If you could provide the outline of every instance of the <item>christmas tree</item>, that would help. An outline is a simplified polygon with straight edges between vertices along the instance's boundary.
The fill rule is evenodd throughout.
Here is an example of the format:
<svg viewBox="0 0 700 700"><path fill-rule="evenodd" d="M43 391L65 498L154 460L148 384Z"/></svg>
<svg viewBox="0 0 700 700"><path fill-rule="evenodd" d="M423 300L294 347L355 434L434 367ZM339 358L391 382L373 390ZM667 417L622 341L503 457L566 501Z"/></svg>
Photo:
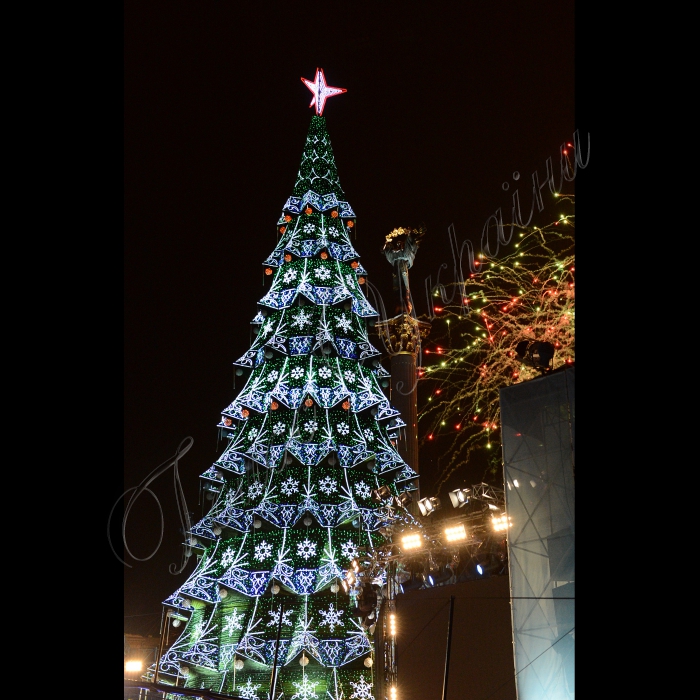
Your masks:
<svg viewBox="0 0 700 700"><path fill-rule="evenodd" d="M176 621L185 623L182 634L159 661L158 682L210 690L235 697L283 700L374 698L373 637L386 576L383 528L398 516L413 520L399 505L398 495L415 489L417 474L400 457L395 445L405 424L382 391L390 374L380 365L380 353L369 341L368 328L379 316L362 292L367 275L351 242L356 217L341 188L322 110L326 98L343 90L327 87L320 69L314 82L304 81L314 93L316 112L311 121L296 182L277 224L279 243L263 264L269 286L252 321L258 333L251 347L234 364L245 385L222 414L219 430L227 444L220 457L201 477L214 500L208 513L191 528L186 545L199 554L196 568L183 585L163 603Z"/></svg>

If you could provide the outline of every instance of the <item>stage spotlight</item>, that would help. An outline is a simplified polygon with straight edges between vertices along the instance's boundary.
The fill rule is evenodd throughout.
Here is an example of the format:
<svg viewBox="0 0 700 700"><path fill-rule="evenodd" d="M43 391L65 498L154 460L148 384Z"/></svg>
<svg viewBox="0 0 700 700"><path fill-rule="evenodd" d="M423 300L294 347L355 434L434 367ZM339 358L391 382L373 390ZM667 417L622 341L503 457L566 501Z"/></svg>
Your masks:
<svg viewBox="0 0 700 700"><path fill-rule="evenodd" d="M441 507L441 500L437 497L431 497L418 500L418 506L422 515L425 516L429 515Z"/></svg>
<svg viewBox="0 0 700 700"><path fill-rule="evenodd" d="M408 491L403 491L395 498L397 506L405 508L414 500Z"/></svg>
<svg viewBox="0 0 700 700"><path fill-rule="evenodd" d="M387 499L391 497L391 490L388 485L384 485L376 489L373 489L371 493L372 497L376 502L380 502Z"/></svg>
<svg viewBox="0 0 700 700"><path fill-rule="evenodd" d="M402 548L405 550L415 549L422 546L422 538L420 533L408 533L402 537Z"/></svg>
<svg viewBox="0 0 700 700"><path fill-rule="evenodd" d="M550 365L554 355L554 345L546 341L536 341L532 342L524 340L516 345L515 351L518 358L525 364L536 368L545 369L550 369Z"/></svg>
<svg viewBox="0 0 700 700"><path fill-rule="evenodd" d="M458 525L446 528L444 532L446 540L449 542L457 541L466 539L467 535L464 524L460 524Z"/></svg>
<svg viewBox="0 0 700 700"><path fill-rule="evenodd" d="M462 507L468 503L469 499L468 495L472 489L467 488L465 489L459 489L459 488L449 492L449 496L453 507L456 508Z"/></svg>

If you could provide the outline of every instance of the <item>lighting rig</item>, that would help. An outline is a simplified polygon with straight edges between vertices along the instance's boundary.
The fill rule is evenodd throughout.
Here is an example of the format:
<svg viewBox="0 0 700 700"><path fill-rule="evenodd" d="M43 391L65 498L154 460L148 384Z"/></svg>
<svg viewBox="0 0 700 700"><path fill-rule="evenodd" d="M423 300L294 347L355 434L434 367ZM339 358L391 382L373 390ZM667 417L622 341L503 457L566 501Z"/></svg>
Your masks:
<svg viewBox="0 0 700 700"><path fill-rule="evenodd" d="M370 587L375 587L385 595L388 576L392 570L402 592L416 588L429 587L450 581L455 582L460 571L460 581L505 569L505 536L511 522L505 511L505 496L503 490L483 482L467 488L455 489L448 494L453 507L462 512L452 517L433 520L430 516L442 507L439 497L424 498L417 502L423 517L420 522L406 509L412 498L407 491L394 497L387 486L373 491L372 497L383 505L382 512L385 525L379 529L388 541L376 549L365 548L353 562L342 582L344 590L352 596L360 597L363 593L369 598ZM377 618L368 611L362 622L369 626Z"/></svg>

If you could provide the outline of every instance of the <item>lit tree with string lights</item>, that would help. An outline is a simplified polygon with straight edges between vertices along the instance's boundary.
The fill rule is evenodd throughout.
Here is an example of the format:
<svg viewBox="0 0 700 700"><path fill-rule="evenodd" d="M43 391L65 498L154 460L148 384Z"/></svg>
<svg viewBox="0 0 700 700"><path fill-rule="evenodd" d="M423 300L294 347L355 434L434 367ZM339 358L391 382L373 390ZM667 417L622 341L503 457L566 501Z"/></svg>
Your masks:
<svg viewBox="0 0 700 700"><path fill-rule="evenodd" d="M499 388L525 381L573 363L575 358L574 337L574 197L556 194L556 201L562 211L557 220L541 227L515 227L508 246L497 258L489 259L481 253L474 263L474 271L462 285L461 281L434 291L435 298L431 343L424 351L425 362L420 372L425 388L419 419L422 429L421 444L428 445L440 455L436 494L453 473L478 455L485 458L484 478L497 473L501 463ZM440 299L451 299L453 303L440 304Z"/></svg>
<svg viewBox="0 0 700 700"><path fill-rule="evenodd" d="M383 392L390 374L379 364L380 353L368 340L368 328L378 315L362 291L368 277L350 240L357 221L340 185L323 112L326 98L346 91L328 86L320 68L313 82L301 79L314 95L310 106L315 106L296 182L277 224L278 244L262 265L269 286L252 321L258 332L250 348L233 364L245 385L222 414L219 430L227 444L220 457L201 477L213 503L208 514L190 528L186 545L198 554L198 565L185 583L163 603L174 620L185 625L181 635L159 662L158 681L250 699L374 699L373 636L387 571L378 559L384 539L379 530L399 517L414 525L413 517L399 506L398 495L416 489L417 474L401 458L396 447L404 423ZM369 568L362 570L362 551ZM360 571L350 573L360 559Z"/></svg>

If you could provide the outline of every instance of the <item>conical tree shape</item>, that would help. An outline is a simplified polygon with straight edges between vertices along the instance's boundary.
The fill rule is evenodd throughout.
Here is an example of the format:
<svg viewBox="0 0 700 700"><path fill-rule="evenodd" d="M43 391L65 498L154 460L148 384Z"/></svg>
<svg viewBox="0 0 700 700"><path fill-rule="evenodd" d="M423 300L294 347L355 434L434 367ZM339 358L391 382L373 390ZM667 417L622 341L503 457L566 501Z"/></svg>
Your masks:
<svg viewBox="0 0 700 700"><path fill-rule="evenodd" d="M277 664L274 700L375 698L373 670L367 659L374 655L370 627L376 616L386 572L375 563L361 572L348 594L340 584L358 553L375 551L384 540L377 530L388 522L387 506L400 491L415 489L416 474L401 458L395 446L404 423L379 386L389 374L379 364L379 351L368 342L367 323L378 316L360 287L366 274L349 239L356 217L343 197L323 116L313 116L295 186L278 222L279 243L264 263L272 282L252 323L260 328L250 349L234 363L246 380L242 390L223 412L219 427L228 442L225 451L201 477L217 495L208 514L192 528L189 544L202 552L195 572L164 604L189 618L180 637L161 660L159 679L184 685L247 698L269 698L273 664ZM372 491L386 485L392 494L379 502L372 497Z"/></svg>

